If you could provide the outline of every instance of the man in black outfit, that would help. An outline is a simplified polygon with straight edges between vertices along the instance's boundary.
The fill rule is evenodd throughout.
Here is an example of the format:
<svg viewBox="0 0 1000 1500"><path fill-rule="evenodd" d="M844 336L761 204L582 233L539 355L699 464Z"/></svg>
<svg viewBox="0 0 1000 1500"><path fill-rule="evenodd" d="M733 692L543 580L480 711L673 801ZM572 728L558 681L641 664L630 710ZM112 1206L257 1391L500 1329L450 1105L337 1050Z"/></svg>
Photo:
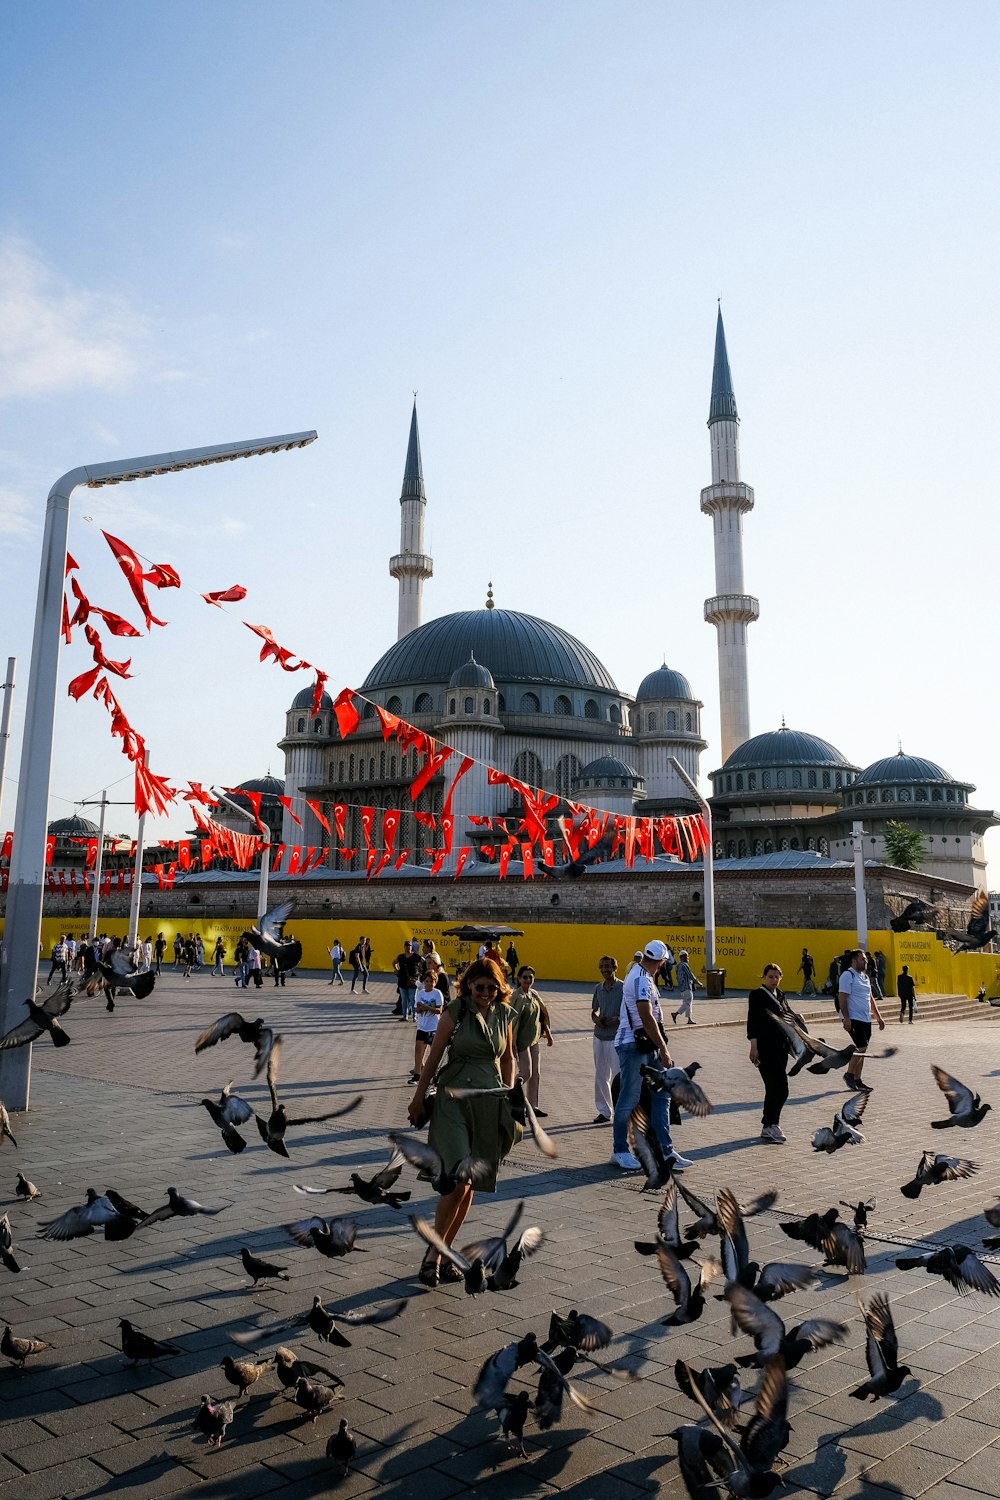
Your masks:
<svg viewBox="0 0 1000 1500"><path fill-rule="evenodd" d="M767 964L764 969L761 986L749 993L746 1035L750 1042L749 1059L759 1070L765 1090L760 1141L765 1144L784 1144L786 1140L780 1126L781 1111L788 1097L789 1090L786 1072L789 1046L784 1033L770 1015L791 1015L779 987L782 971L776 964Z"/></svg>
<svg viewBox="0 0 1000 1500"><path fill-rule="evenodd" d="M915 984L913 978L909 973L908 966L904 965L901 972L897 978L897 994L900 1000L899 1024L903 1024L905 1009L909 1008L909 1024L913 1024L913 1017L915 994Z"/></svg>

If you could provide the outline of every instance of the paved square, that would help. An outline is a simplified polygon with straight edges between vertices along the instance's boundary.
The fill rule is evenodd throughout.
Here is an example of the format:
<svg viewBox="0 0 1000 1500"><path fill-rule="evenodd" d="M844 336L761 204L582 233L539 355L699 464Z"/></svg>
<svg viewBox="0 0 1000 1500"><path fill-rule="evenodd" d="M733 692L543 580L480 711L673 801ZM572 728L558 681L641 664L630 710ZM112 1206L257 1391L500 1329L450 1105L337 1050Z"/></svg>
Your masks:
<svg viewBox="0 0 1000 1500"><path fill-rule="evenodd" d="M121 1002L113 1016L83 998L66 1019L71 1047L35 1046L31 1112L13 1121L20 1148L3 1145L3 1185L22 1274L0 1271L4 1320L51 1345L22 1372L0 1368L0 1500L107 1495L310 1496L328 1491L430 1500L453 1495L616 1497L684 1493L668 1432L698 1415L674 1385L674 1360L719 1363L751 1345L732 1342L726 1306L711 1300L698 1323L668 1332L658 1321L670 1309L656 1263L636 1256L631 1240L652 1235L659 1198L610 1165L610 1129L594 1125L588 988L544 985L557 1042L542 1054L542 1102L561 1155L550 1162L522 1142L503 1172L497 1196L478 1195L468 1225L470 1234L499 1227L517 1199L547 1238L513 1292L470 1299L459 1285L426 1292L414 1281L422 1249L403 1215L340 1197L304 1199L292 1183L339 1184L385 1159L387 1130L405 1127L414 1029L392 1018L393 986L376 978L366 998L307 975L251 993L204 973L186 982L167 969L148 1003ZM742 1199L771 1184L782 1193L775 1211L749 1222L753 1258L820 1260L779 1232L780 1217L876 1194L865 1279L826 1272L817 1290L786 1299L777 1309L788 1324L821 1311L851 1323L849 1343L808 1357L794 1373L786 1490L880 1500L887 1496L956 1500L1000 1494L1000 1299L957 1295L939 1278L895 1270L900 1245L927 1238L981 1245L982 1209L1000 1196L1000 1169L994 1172L1000 1099L1000 1026L919 1023L885 1033L902 1050L892 1062L867 1066L876 1088L863 1123L868 1143L830 1157L813 1154L808 1139L845 1096L837 1075L793 1079L784 1148L759 1146L760 1089L740 1026L703 1025L674 1032L677 1061L700 1059L714 1114L684 1123L677 1142L695 1163L684 1179L703 1197L728 1183ZM567 1405L561 1424L542 1434L529 1420L527 1461L507 1456L493 1419L474 1409L469 1388L484 1357L571 1304L606 1319L618 1335L610 1355L642 1378L630 1384L585 1366L579 1382L600 1410L591 1416ZM191 1425L202 1392L229 1398L219 1361L238 1350L229 1336L308 1309L314 1292L341 1311L410 1297L396 1322L347 1330L353 1347L340 1350L292 1330L279 1340L342 1376L347 1397L313 1426L269 1374L240 1406L221 1451L209 1450ZM230 1156L199 1100L234 1078L236 1090L262 1108L267 1089L252 1080L252 1050L233 1039L195 1058L192 1043L202 1027L234 1005L283 1032L282 1095L301 1112L364 1092L364 1106L342 1122L290 1132L288 1162L266 1151L251 1124L246 1152ZM37 1227L107 1186L152 1209L170 1184L225 1212L156 1224L117 1244L96 1235L62 1244L41 1240ZM904 1362L914 1369L899 1398L864 1407L846 1393L866 1375L857 1297L878 1290L890 1295ZM312 1211L356 1214L361 1251L333 1261L293 1245L281 1226ZM930 1076L934 1061L996 1098L997 1108L976 1131L930 1132L946 1108ZM926 1190L912 1203L898 1193L926 1146L982 1162L978 1177ZM134 1370L119 1352L119 1317L183 1351ZM342 1415L358 1437L358 1459L348 1479L336 1479L323 1450ZM251 1292L238 1255L241 1244L286 1266L291 1279ZM25 1206L12 1198L18 1168L42 1189L43 1199ZM411 1207L430 1213L433 1195L406 1169ZM703 1022L739 1015L738 1001L698 1008Z"/></svg>

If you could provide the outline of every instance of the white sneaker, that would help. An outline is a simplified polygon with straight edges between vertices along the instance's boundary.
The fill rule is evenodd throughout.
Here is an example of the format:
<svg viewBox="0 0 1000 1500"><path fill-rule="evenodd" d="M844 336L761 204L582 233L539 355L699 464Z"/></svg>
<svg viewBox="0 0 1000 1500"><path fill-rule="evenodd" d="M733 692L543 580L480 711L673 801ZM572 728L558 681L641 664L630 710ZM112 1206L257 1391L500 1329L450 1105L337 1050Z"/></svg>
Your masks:
<svg viewBox="0 0 1000 1500"><path fill-rule="evenodd" d="M612 1162L623 1170L632 1170L630 1171L642 1170L641 1164L638 1159L627 1151L613 1153Z"/></svg>
<svg viewBox="0 0 1000 1500"><path fill-rule="evenodd" d="M782 1144L786 1143L787 1138L782 1131L779 1125L776 1124L769 1128L770 1138L776 1143Z"/></svg>
<svg viewBox="0 0 1000 1500"><path fill-rule="evenodd" d="M666 1161L673 1171L683 1171L692 1166L693 1162L675 1151L670 1155L666 1157Z"/></svg>

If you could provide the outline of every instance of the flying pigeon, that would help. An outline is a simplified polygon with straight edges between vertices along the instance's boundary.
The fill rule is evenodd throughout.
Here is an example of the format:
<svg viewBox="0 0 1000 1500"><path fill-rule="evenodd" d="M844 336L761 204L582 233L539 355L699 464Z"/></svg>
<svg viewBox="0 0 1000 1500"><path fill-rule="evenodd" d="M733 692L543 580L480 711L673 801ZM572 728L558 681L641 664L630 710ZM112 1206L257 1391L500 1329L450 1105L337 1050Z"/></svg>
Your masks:
<svg viewBox="0 0 1000 1500"><path fill-rule="evenodd" d="M168 1202L158 1207L145 1217L140 1226L145 1227L151 1224L173 1217L188 1217L200 1215L214 1216L220 1213L227 1205L223 1204L216 1207L207 1207L196 1200L178 1193L175 1187L168 1187L166 1194Z"/></svg>
<svg viewBox="0 0 1000 1500"><path fill-rule="evenodd" d="M935 1185L945 1182L968 1178L980 1170L978 1164L967 1160L925 1151L920 1160L914 1178L900 1188L901 1194L910 1199L917 1199L924 1187Z"/></svg>
<svg viewBox="0 0 1000 1500"><path fill-rule="evenodd" d="M734 1321L743 1332L753 1337L756 1348L755 1354L738 1356L736 1363L743 1367L764 1368L770 1358L780 1354L788 1370L795 1368L808 1353L846 1339L848 1326L829 1319L819 1318L807 1320L787 1330L777 1313L746 1288L732 1283L725 1290Z"/></svg>
<svg viewBox="0 0 1000 1500"><path fill-rule="evenodd" d="M963 1296L971 1290L981 1291L991 1296L1000 1296L1000 1284L969 1247L962 1245L953 1245L915 1256L898 1257L895 1264L899 1270L908 1270L923 1267L927 1273L940 1275Z"/></svg>
<svg viewBox="0 0 1000 1500"><path fill-rule="evenodd" d="M291 1118L279 1100L277 1090L277 1067L281 1049L279 1036L271 1048L267 1068L267 1080L272 1106L271 1113L266 1121L256 1116L259 1134L269 1149L284 1157L289 1156L283 1141L286 1131L292 1127L328 1121L350 1113L363 1102L363 1095L357 1095L345 1105L318 1115Z"/></svg>
<svg viewBox="0 0 1000 1500"><path fill-rule="evenodd" d="M220 1018L200 1034L195 1043L196 1054L234 1035L238 1035L240 1041L255 1047L254 1078L258 1077L267 1067L272 1047L282 1039L264 1024L262 1017L248 1022L239 1012L230 1012Z"/></svg>
<svg viewBox="0 0 1000 1500"><path fill-rule="evenodd" d="M883 1293L875 1294L867 1309L859 1298L859 1305L867 1330L866 1357L870 1379L848 1393L856 1399L877 1401L883 1396L896 1392L911 1372L909 1367L898 1364L898 1342L888 1299Z"/></svg>
<svg viewBox="0 0 1000 1500"><path fill-rule="evenodd" d="M985 891L980 891L972 900L970 915L965 934L937 930L936 938L950 948L955 953L972 952L984 947L998 936L990 926L989 894Z"/></svg>
<svg viewBox="0 0 1000 1500"><path fill-rule="evenodd" d="M475 1188L493 1172L490 1164L482 1158L467 1156L458 1163L453 1174L446 1172L443 1161L436 1151L417 1136L401 1132L390 1132L388 1138L393 1148L423 1175L427 1177L434 1192L444 1196L451 1193L459 1183L469 1183Z"/></svg>
<svg viewBox="0 0 1000 1500"><path fill-rule="evenodd" d="M835 1115L832 1127L823 1127L817 1130L812 1139L813 1150L832 1154L848 1145L856 1145L864 1142L866 1138L857 1127L865 1111L870 1096L865 1093L852 1095Z"/></svg>
<svg viewBox="0 0 1000 1500"><path fill-rule="evenodd" d="M931 1121L931 1127L938 1130L954 1127L970 1129L980 1124L991 1107L990 1103L982 1103L980 1096L938 1066L931 1065L932 1073L939 1088L945 1094L949 1109L949 1119Z"/></svg>
<svg viewBox="0 0 1000 1500"><path fill-rule="evenodd" d="M282 935L282 929L293 909L295 903L288 901L274 908L259 919L261 925L252 927L244 935L247 941L263 955L271 959L273 966L281 972L295 968L302 958L302 944L294 939L285 939Z"/></svg>
<svg viewBox="0 0 1000 1500"><path fill-rule="evenodd" d="M349 1186L322 1188L309 1186L304 1184L293 1184L294 1190L300 1194L317 1195L332 1193L358 1196L363 1202L374 1205L383 1203L397 1211L411 1196L410 1192L392 1191L402 1171L404 1159L402 1152L394 1147L385 1166L367 1180L356 1172L351 1172Z"/></svg>
<svg viewBox="0 0 1000 1500"><path fill-rule="evenodd" d="M0 1049L16 1048L35 1041L47 1031L56 1047L68 1046L71 1039L60 1024L59 1018L68 1012L74 997L74 984L71 979L62 983L38 1005L32 997L23 1001L28 1009L28 1016L0 1038Z"/></svg>
<svg viewBox="0 0 1000 1500"><path fill-rule="evenodd" d="M239 1133L237 1126L244 1124L254 1117L254 1111L251 1105L240 1097L231 1093L232 1081L225 1086L217 1102L209 1098L203 1098L200 1102L205 1107L214 1123L221 1131L223 1142L232 1154L238 1154L246 1148L247 1142Z"/></svg>
<svg viewBox="0 0 1000 1500"><path fill-rule="evenodd" d="M316 1215L308 1219L284 1226L290 1237L302 1246L314 1248L327 1258L340 1258L351 1252L355 1247L357 1224L353 1218L345 1217L327 1220Z"/></svg>

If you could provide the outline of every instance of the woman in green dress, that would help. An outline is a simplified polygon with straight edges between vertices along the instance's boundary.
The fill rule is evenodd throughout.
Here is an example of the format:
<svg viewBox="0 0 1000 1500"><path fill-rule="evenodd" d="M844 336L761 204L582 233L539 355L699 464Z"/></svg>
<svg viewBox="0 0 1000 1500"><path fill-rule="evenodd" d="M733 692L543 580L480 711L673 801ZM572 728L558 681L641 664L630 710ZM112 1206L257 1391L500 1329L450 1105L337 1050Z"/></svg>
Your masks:
<svg viewBox="0 0 1000 1500"><path fill-rule="evenodd" d="M506 1094L491 1094L457 1100L446 1093L448 1087L496 1089L512 1087L516 1073L508 987L499 966L488 960L477 960L468 966L461 978L457 997L445 1007L408 1110L411 1123L417 1126L425 1117L425 1094L436 1076L436 1087L427 1143L439 1154L447 1173L453 1173L463 1159L471 1155L488 1163L488 1170L476 1180L479 1187L495 1192L498 1167L520 1135ZM472 1205L473 1187L464 1181L438 1199L434 1229L451 1246ZM421 1267L420 1280L431 1287L443 1279L462 1279L456 1269L430 1249ZM439 1067L447 1049L448 1061Z"/></svg>

